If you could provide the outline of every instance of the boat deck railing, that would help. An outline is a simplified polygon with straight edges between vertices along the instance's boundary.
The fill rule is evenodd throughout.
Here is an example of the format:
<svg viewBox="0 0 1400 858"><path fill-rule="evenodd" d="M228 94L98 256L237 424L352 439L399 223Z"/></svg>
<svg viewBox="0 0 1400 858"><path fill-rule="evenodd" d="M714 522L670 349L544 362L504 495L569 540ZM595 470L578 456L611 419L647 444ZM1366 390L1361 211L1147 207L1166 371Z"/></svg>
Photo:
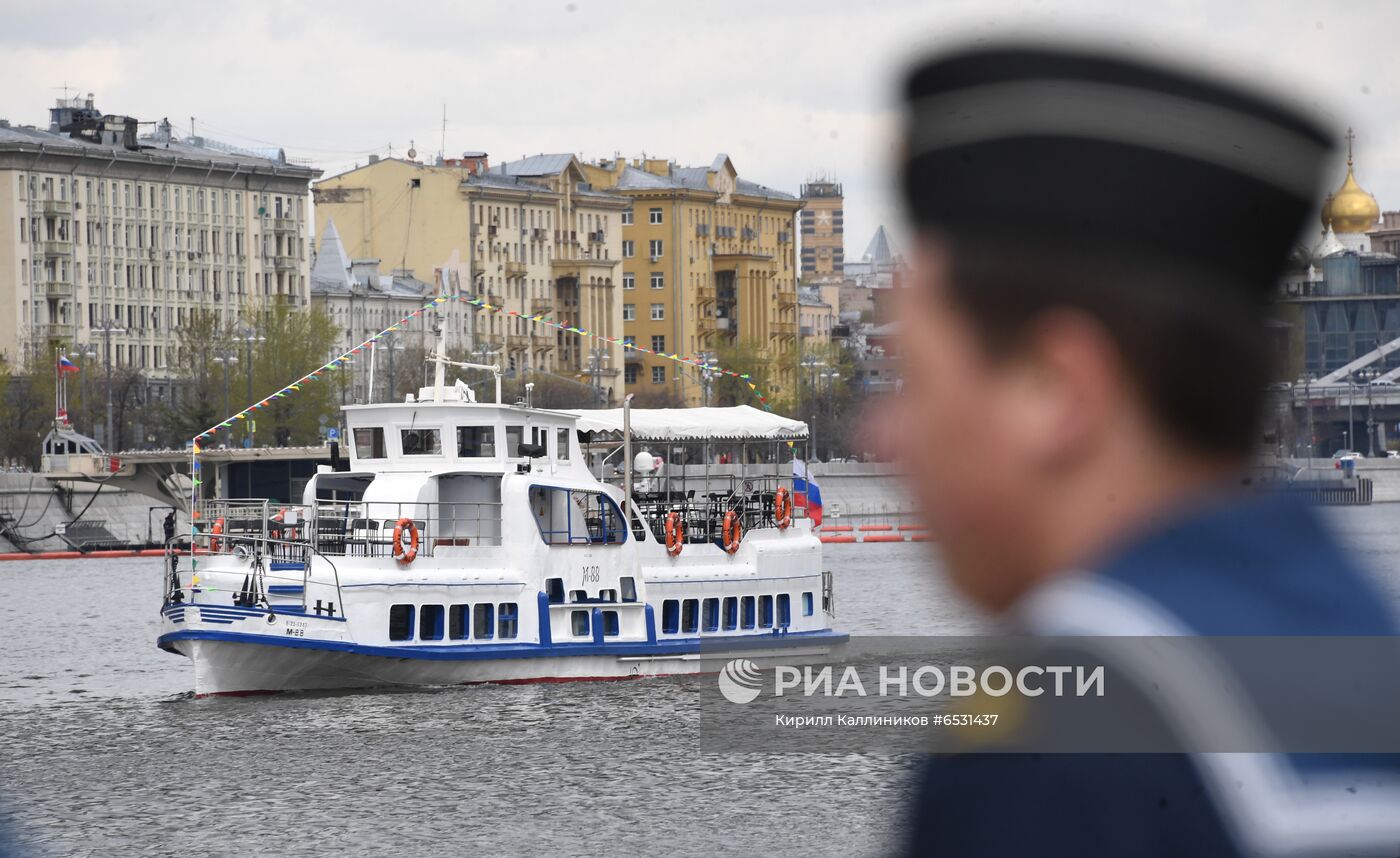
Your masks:
<svg viewBox="0 0 1400 858"><path fill-rule="evenodd" d="M440 502L318 501L312 505L284 505L262 500L220 500L205 501L199 505L198 529L203 545L212 546L216 553L231 551L236 544L259 548L260 553L274 560L297 561L307 551L329 556L384 557L392 556L395 531L403 520L411 521L418 536L418 556L431 556L442 547L493 546L501 545L501 505L497 502ZM412 537L405 527L400 535L401 546L408 547Z"/></svg>
<svg viewBox="0 0 1400 858"><path fill-rule="evenodd" d="M736 479L727 489L699 493L695 490L633 491L633 502L656 539L665 542L665 522L670 512L677 512L686 524L686 543L721 542L724 518L731 510L736 512L744 531L776 526L775 513L777 492L779 488L791 489L791 479L769 475ZM806 510L795 506L792 512L794 518L805 517Z"/></svg>

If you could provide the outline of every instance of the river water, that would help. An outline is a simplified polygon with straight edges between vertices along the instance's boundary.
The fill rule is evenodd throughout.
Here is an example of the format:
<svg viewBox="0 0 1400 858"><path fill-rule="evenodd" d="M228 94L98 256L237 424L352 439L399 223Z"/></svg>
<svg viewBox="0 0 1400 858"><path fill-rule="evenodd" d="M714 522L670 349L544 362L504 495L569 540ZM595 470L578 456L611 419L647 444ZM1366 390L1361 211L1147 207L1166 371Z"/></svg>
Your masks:
<svg viewBox="0 0 1400 858"><path fill-rule="evenodd" d="M153 560L0 562L0 818L26 855L194 854L463 854L485 847L500 855L750 855L881 854L896 840L912 762L896 756L748 755L701 753L692 701L710 677L194 700L189 662L157 650L160 563ZM935 573L936 549L927 545L827 545L826 563L835 573L838 624L854 634L970 634L981 626L976 613L958 600ZM1400 604L1400 504L1328 512Z"/></svg>

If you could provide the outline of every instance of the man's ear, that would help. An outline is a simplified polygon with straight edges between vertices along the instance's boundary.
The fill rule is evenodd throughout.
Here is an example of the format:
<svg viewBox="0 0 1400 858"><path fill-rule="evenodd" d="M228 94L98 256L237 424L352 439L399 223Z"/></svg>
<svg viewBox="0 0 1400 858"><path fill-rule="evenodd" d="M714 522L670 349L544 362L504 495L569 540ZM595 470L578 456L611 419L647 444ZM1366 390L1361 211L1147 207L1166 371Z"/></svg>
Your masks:
<svg viewBox="0 0 1400 858"><path fill-rule="evenodd" d="M1013 373L1014 405L1013 423L1023 449L1027 451L1034 463L1057 469L1080 459L1101 445L1124 408L1128 406L1128 389L1124 383L1120 356L1112 337L1101 322L1089 314L1074 309L1057 309L1042 312L1025 327L1019 348L1008 369Z"/></svg>

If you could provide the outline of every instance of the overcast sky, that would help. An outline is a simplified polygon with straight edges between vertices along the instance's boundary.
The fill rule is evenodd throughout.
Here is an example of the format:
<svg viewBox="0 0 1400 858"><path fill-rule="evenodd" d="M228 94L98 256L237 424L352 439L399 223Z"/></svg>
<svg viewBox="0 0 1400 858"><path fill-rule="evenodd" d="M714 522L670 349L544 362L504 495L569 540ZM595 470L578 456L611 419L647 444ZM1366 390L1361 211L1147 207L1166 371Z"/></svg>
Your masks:
<svg viewBox="0 0 1400 858"><path fill-rule="evenodd" d="M706 165L719 150L729 154L742 176L793 192L814 174L827 173L845 183L847 258L859 258L876 226L885 222L902 234L887 177L896 83L910 56L968 39L1018 33L1041 39L1088 33L1138 52L1164 53L1292 95L1342 128L1356 126L1358 179L1389 210L1400 205L1400 2L1301 3L1221 0L956 2L945 0L666 3L583 0L435 2L181 2L137 0L97 4L0 0L0 116L18 124L47 125L47 110L63 89L95 93L100 110L152 120L168 116L182 134L194 116L198 133L243 146L278 145L335 173L374 152L403 154L413 142L422 158L443 149L442 112L446 105L446 153L483 148L495 162L538 152L572 151L585 157L646 154Z"/></svg>

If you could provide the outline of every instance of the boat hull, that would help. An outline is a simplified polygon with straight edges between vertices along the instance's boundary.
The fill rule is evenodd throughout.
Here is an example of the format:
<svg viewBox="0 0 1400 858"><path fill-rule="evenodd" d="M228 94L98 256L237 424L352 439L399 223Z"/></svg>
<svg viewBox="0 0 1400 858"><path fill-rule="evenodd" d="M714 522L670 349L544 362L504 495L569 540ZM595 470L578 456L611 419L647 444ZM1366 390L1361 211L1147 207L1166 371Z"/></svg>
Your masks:
<svg viewBox="0 0 1400 858"><path fill-rule="evenodd" d="M732 658L745 658L762 665L777 662L788 664L823 660L846 642L847 635L834 633L817 637L736 641L664 652L584 652L577 654L531 654L525 657L459 658L396 657L355 651L191 636L170 636L162 645L190 658L195 666L195 696L228 695L409 686L440 686L481 683L513 683L626 679L717 672Z"/></svg>

